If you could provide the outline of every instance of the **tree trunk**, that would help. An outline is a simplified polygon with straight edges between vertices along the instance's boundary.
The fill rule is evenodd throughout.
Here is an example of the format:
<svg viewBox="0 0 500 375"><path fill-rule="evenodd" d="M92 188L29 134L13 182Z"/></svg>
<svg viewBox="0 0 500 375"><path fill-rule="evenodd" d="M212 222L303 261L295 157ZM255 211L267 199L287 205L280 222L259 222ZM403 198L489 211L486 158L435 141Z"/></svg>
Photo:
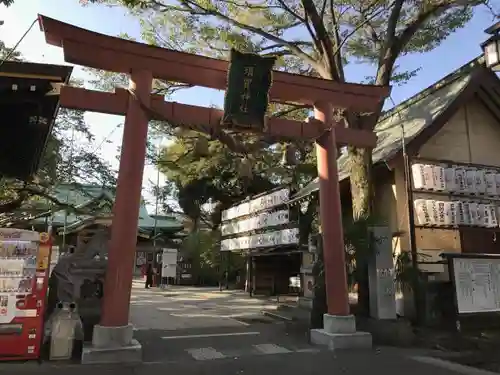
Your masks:
<svg viewBox="0 0 500 375"><path fill-rule="evenodd" d="M352 212L353 220L356 221L370 216L372 212L372 204L373 192L371 175L372 159L372 149L357 148L352 146L348 148L350 168L350 183L352 199Z"/></svg>
<svg viewBox="0 0 500 375"><path fill-rule="evenodd" d="M353 217L353 221L364 220L368 218L372 213L373 189L371 176L372 160L372 150L353 147L348 148L350 167L350 183L352 199ZM358 287L358 303L356 311L360 315L369 316L369 291L368 268L368 262L367 251L356 251L356 279Z"/></svg>

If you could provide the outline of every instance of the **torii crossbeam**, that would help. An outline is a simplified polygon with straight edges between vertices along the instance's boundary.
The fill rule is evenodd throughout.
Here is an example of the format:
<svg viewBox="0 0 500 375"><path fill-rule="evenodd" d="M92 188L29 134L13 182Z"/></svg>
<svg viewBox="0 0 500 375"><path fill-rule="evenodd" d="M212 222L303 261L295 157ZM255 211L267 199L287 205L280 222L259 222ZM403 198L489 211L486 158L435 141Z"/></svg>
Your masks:
<svg viewBox="0 0 500 375"><path fill-rule="evenodd" d="M132 328L129 324L129 308L137 228L149 121L152 113L175 124L186 124L219 127L222 113L218 110L163 101L163 97L151 94L153 78L224 90L226 86L228 62L146 45L96 33L40 15L39 23L48 44L63 48L66 62L114 72L130 74L130 90L118 89L113 93L95 91L65 86L60 90L60 102L63 107L113 114L125 115L125 121L111 237L101 322L94 330L93 345L97 353L107 348L133 349ZM320 210L323 241L328 309L328 325L325 315L325 328L335 323L343 333L348 333L344 327L355 327L349 312L339 189L337 173L337 144L354 145L360 147L375 147L377 137L370 131L348 129L335 123L333 117L333 107L359 112L376 111L390 91L389 87L343 83L274 71L270 100L277 102L301 103L314 108L315 120L307 123L280 119L268 119L268 134L285 139L316 139L318 171L320 179ZM92 362L94 357L88 352L88 362ZM132 359L131 354L120 359Z"/></svg>

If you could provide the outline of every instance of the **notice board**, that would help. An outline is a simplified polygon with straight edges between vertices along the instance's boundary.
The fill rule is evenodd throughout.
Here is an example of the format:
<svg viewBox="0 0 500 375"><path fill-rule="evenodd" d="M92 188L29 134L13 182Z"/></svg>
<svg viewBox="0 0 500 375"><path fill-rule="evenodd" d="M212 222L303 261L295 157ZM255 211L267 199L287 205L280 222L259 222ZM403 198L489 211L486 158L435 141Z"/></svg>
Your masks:
<svg viewBox="0 0 500 375"><path fill-rule="evenodd" d="M462 258L458 257L452 259L453 265L453 275L456 295L457 309L459 314L484 313L500 311L500 258Z"/></svg>
<svg viewBox="0 0 500 375"><path fill-rule="evenodd" d="M168 277L175 278L177 273L177 253L178 253L177 249L169 249L165 248L162 252L162 264L161 277Z"/></svg>

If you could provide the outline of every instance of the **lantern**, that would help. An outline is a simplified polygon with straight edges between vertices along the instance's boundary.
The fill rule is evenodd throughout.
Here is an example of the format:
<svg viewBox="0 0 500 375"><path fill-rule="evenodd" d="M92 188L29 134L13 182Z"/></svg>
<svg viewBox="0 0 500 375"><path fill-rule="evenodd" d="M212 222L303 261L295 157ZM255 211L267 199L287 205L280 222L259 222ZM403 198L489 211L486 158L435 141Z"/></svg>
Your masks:
<svg viewBox="0 0 500 375"><path fill-rule="evenodd" d="M181 137L185 135L186 134L186 130L183 127L179 126L177 127L176 127L172 130L172 134L177 137Z"/></svg>
<svg viewBox="0 0 500 375"><path fill-rule="evenodd" d="M288 144L287 146L286 144L283 153L282 160L281 164L285 166L294 166L298 164L297 151L296 147L293 145Z"/></svg>
<svg viewBox="0 0 500 375"><path fill-rule="evenodd" d="M500 22L496 23L484 31L492 36L482 44L481 47L483 48L486 66L491 69L495 71L500 71Z"/></svg>
<svg viewBox="0 0 500 375"><path fill-rule="evenodd" d="M196 141L194 147L194 152L196 156L201 157L205 157L209 155L209 144L207 138L200 136Z"/></svg>
<svg viewBox="0 0 500 375"><path fill-rule="evenodd" d="M251 161L247 158L243 158L240 163L239 165L238 172L239 176L245 178L251 178L253 175L253 170L252 172L253 167Z"/></svg>

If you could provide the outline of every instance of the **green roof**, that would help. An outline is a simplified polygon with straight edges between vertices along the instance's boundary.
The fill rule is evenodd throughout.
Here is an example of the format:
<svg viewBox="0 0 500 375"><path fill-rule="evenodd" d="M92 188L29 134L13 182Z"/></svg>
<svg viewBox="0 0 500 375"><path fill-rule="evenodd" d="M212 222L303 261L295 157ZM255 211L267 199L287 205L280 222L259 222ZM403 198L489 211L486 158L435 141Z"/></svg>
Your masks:
<svg viewBox="0 0 500 375"><path fill-rule="evenodd" d="M441 80L385 113L381 117L374 130L378 138L377 144L372 153L372 164L383 163L388 161L401 151L403 132L405 145L407 145L418 136L428 127L432 125L435 121L459 96L471 82L475 68L481 67L481 60L473 60ZM300 200L319 189L319 179L316 178L293 196L289 202ZM344 151L338 159L339 182L349 177L348 155Z"/></svg>
<svg viewBox="0 0 500 375"><path fill-rule="evenodd" d="M62 184L55 188L53 195L61 202L67 202L77 208L81 209L95 205L94 210L88 214L82 214L68 213L66 220L66 226L74 226L97 215L111 211L115 197L115 193L114 188L108 188L95 185L84 185ZM164 216L156 218L156 227L160 230L183 230L183 225L175 216ZM155 219L149 215L143 200L140 207L138 226L141 229L151 229L155 227ZM65 222L65 210L55 212L52 221L53 225L57 227L63 226ZM45 223L45 218L34 219L34 223Z"/></svg>

